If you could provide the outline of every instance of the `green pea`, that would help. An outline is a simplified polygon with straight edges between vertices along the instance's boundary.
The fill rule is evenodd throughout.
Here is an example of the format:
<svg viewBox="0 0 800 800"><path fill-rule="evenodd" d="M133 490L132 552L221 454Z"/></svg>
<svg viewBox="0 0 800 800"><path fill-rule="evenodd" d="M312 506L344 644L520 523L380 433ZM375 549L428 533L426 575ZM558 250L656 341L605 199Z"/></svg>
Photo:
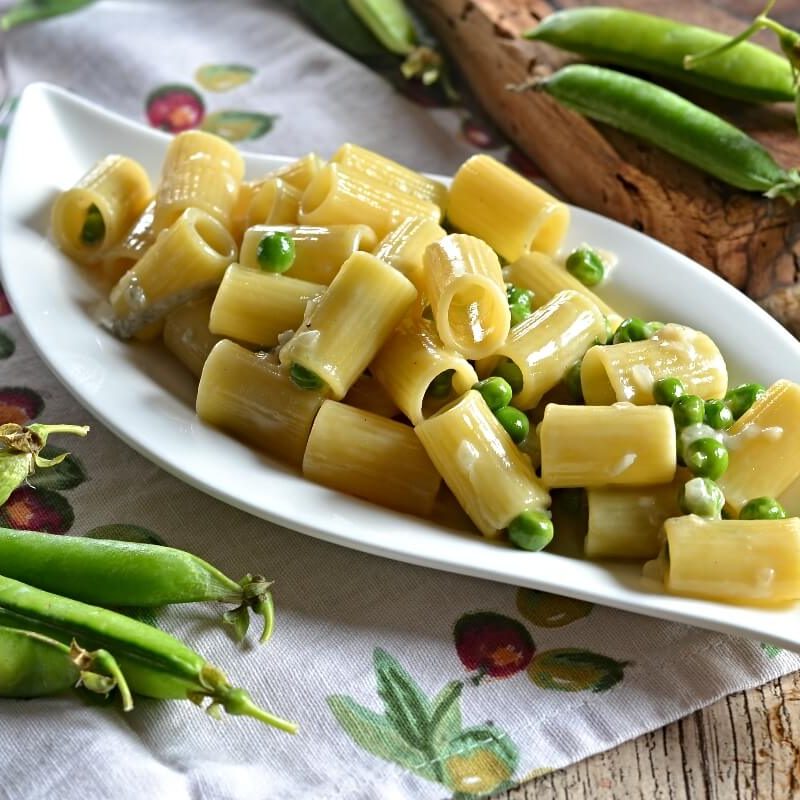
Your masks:
<svg viewBox="0 0 800 800"><path fill-rule="evenodd" d="M290 369L290 375L291 379L299 388L307 390L316 390L324 387L324 381L315 373L296 363L293 363Z"/></svg>
<svg viewBox="0 0 800 800"><path fill-rule="evenodd" d="M506 286L506 292L509 306L518 303L529 308L531 307L534 297L534 293L530 290L515 286L514 284L508 283Z"/></svg>
<svg viewBox="0 0 800 800"><path fill-rule="evenodd" d="M552 541L554 530L552 521L546 512L538 511L524 511L512 520L507 529L509 539L513 544L522 549L532 551L538 551L543 549Z"/></svg>
<svg viewBox="0 0 800 800"><path fill-rule="evenodd" d="M500 423L516 444L523 442L528 436L530 429L529 421L526 415L521 411L511 406L506 406L495 411L495 415Z"/></svg>
<svg viewBox="0 0 800 800"><path fill-rule="evenodd" d="M694 475L715 480L722 476L728 467L729 456L726 447L714 438L704 437L695 440L684 448L684 459L687 466Z"/></svg>
<svg viewBox="0 0 800 800"><path fill-rule="evenodd" d="M507 382L511 388L513 394L519 393L523 387L523 378L520 368L513 361L507 360L498 364L493 371L493 376L501 378Z"/></svg>
<svg viewBox="0 0 800 800"><path fill-rule="evenodd" d="M261 239L257 247L256 253L258 264L263 270L276 273L283 273L290 269L295 259L295 246L293 238L285 232L276 231L267 234Z"/></svg>
<svg viewBox="0 0 800 800"><path fill-rule="evenodd" d="M728 391L725 396L724 400L730 409L734 420L738 420L753 404L757 400L764 396L766 390L763 385L756 383L751 383L747 384L743 384Z"/></svg>
<svg viewBox="0 0 800 800"><path fill-rule="evenodd" d="M699 396L693 395L683 395L676 400L672 406L675 423L678 428L682 428L703 422L705 413L705 405L703 400Z"/></svg>
<svg viewBox="0 0 800 800"><path fill-rule="evenodd" d="M785 519L786 513L782 506L776 499L769 497L759 497L750 500L743 506L739 514L739 519L744 520L769 519Z"/></svg>
<svg viewBox="0 0 800 800"><path fill-rule="evenodd" d="M655 403L672 407L675 402L686 394L686 389L683 383L680 379L672 377L668 377L657 380L653 386L653 392Z"/></svg>
<svg viewBox="0 0 800 800"><path fill-rule="evenodd" d="M620 324L615 333L613 339L614 344L636 341L641 341L647 339L649 335L647 323L640 318L633 317L624 320Z"/></svg>
<svg viewBox="0 0 800 800"><path fill-rule="evenodd" d="M724 430L728 428L732 425L734 420L733 413L723 400L713 399L705 402L704 417L704 423L717 430Z"/></svg>
<svg viewBox="0 0 800 800"><path fill-rule="evenodd" d="M583 246L573 251L568 257L565 265L568 272L580 281L584 286L591 287L597 285L604 279L605 269L602 259L591 247Z"/></svg>
<svg viewBox="0 0 800 800"><path fill-rule="evenodd" d="M106 231L105 223L100 209L93 203L87 210L85 220L80 233L80 238L81 242L87 245L94 245L100 243L104 239Z"/></svg>
<svg viewBox="0 0 800 800"><path fill-rule="evenodd" d="M454 368L444 371L434 378L429 385L426 394L430 397L441 398L446 397L450 394L452 387L452 377L455 372Z"/></svg>
<svg viewBox="0 0 800 800"><path fill-rule="evenodd" d="M576 401L583 402L582 386L581 381L581 370L582 362L580 359L570 367L565 374L564 378L564 382L567 387L570 394Z"/></svg>
<svg viewBox="0 0 800 800"><path fill-rule="evenodd" d="M509 307L511 318L511 327L514 327L532 315L532 311L530 307L519 303L513 303Z"/></svg>
<svg viewBox="0 0 800 800"><path fill-rule="evenodd" d="M719 518L725 503L724 495L718 484L706 477L694 477L688 481L681 487L679 495L679 504L682 511L688 514L695 514L702 517L711 518Z"/></svg>
<svg viewBox="0 0 800 800"><path fill-rule="evenodd" d="M502 408L507 407L511 400L513 392L511 386L507 381L500 377L493 376L485 379L475 384L472 388L479 392L489 407L491 411L495 412Z"/></svg>

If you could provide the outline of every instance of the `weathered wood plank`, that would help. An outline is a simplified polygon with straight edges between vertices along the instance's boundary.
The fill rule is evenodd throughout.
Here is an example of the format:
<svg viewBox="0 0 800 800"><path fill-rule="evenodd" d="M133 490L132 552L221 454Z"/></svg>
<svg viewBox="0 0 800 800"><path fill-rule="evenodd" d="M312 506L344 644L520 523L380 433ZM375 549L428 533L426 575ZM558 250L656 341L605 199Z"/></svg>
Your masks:
<svg viewBox="0 0 800 800"><path fill-rule="evenodd" d="M506 794L505 800L795 800L800 796L800 672L749 691L735 694L668 726L554 773L540 777Z"/></svg>

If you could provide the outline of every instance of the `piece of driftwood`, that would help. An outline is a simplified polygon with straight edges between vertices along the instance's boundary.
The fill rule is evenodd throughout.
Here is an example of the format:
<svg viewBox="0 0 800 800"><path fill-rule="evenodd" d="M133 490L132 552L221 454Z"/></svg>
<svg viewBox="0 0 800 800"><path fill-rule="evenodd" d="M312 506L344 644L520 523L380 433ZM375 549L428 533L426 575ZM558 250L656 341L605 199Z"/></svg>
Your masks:
<svg viewBox="0 0 800 800"><path fill-rule="evenodd" d="M555 69L574 58L546 44L526 41L519 36L556 8L592 4L573 0L558 3L541 0L414 0L414 5L460 69L480 102L499 127L526 153L535 160L547 177L571 202L616 219L661 240L708 267L756 300L796 335L800 337L800 205L792 208L785 202L735 190L651 146L607 126L591 122L562 107L546 95L530 92L514 94L506 86L523 82L537 70ZM680 89L683 93L729 119L766 145L783 166L800 165L800 140L795 127L792 104L746 105ZM665 7L662 0L621 1L613 4L658 14L736 34L762 7L762 0L721 0L713 3L694 0L674 0ZM800 27L800 3L778 3L778 17L787 24ZM758 41L773 44L767 35Z"/></svg>

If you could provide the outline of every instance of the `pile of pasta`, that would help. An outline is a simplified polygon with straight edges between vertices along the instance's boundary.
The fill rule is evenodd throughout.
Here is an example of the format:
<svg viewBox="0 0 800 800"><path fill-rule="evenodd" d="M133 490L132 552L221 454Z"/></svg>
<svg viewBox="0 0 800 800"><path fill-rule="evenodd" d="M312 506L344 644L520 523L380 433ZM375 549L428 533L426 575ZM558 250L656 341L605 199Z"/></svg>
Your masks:
<svg viewBox="0 0 800 800"><path fill-rule="evenodd" d="M448 491L485 537L505 537L533 550L548 544L551 500L579 487L588 507L585 554L592 558L652 559L670 592L744 603L780 603L800 598L800 523L796 517L739 519L748 503L797 491L800 468L800 386L783 380L758 393L725 424L676 424L677 410L656 397L670 381L718 416L730 397L725 361L709 336L680 324L653 325L645 337L620 336L622 316L565 269L557 255L570 221L565 204L485 154L463 163L449 187L357 145L345 144L326 162L312 153L254 181L244 181L244 162L233 145L204 132L186 132L171 140L155 191L141 165L121 155L108 156L55 202L53 231L62 250L109 281L114 333L122 337L162 342L199 379L196 408L200 418L299 470L313 481L399 511L430 518ZM727 469L709 486L680 464L687 447L700 437L725 444ZM511 435L494 402L485 388L493 375L517 419L524 415L523 440ZM532 297L531 311L512 326L508 284ZM570 375L577 376L580 398L564 391ZM530 519L547 535L526 539ZM709 513L683 513L687 505Z"/></svg>

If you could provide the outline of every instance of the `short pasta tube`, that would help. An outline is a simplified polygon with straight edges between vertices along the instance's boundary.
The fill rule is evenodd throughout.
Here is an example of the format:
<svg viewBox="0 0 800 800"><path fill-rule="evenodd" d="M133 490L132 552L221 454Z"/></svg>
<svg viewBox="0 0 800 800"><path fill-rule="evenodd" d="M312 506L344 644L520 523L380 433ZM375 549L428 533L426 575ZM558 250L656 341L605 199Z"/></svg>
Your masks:
<svg viewBox="0 0 800 800"><path fill-rule="evenodd" d="M230 230L237 243L241 243L244 233L248 226L248 214L251 202L261 182L253 181L243 181L240 185L234 205L231 211L230 222Z"/></svg>
<svg viewBox="0 0 800 800"><path fill-rule="evenodd" d="M312 152L273 171L268 177L278 178L302 193L314 177L326 163L316 153Z"/></svg>
<svg viewBox="0 0 800 800"><path fill-rule="evenodd" d="M410 426L331 400L326 400L317 415L310 433L302 465L304 476L315 482L398 511L424 516L431 514L441 479Z"/></svg>
<svg viewBox="0 0 800 800"><path fill-rule="evenodd" d="M280 350L279 359L284 366L296 364L313 373L328 385L335 399L341 399L372 360L417 297L417 289L402 275L369 253L357 252L346 261L326 292L309 305L305 319L295 334Z"/></svg>
<svg viewBox="0 0 800 800"><path fill-rule="evenodd" d="M607 304L596 294L588 288L556 262L551 256L536 251L524 255L503 269L505 280L521 288L528 289L534 292L533 304L537 307L545 304L561 291L569 289L584 295L596 305L608 320L612 331L617 328L623 317Z"/></svg>
<svg viewBox="0 0 800 800"><path fill-rule="evenodd" d="M608 406L582 406L552 404L547 406L539 429L542 482L550 488L557 488L660 484L672 482L676 469L675 423L671 410L664 406L634 406L629 404Z"/></svg>
<svg viewBox="0 0 800 800"><path fill-rule="evenodd" d="M113 284L144 255L145 251L152 245L156 237L154 226L154 217L155 201L151 200L142 213L121 241L105 252L102 257L102 268L104 278Z"/></svg>
<svg viewBox="0 0 800 800"><path fill-rule="evenodd" d="M302 323L307 303L325 291L325 286L295 279L288 276L249 269L238 264L231 264L226 270L216 294L210 315L209 330L214 334L264 348L270 348L278 344L278 338L281 333L295 330Z"/></svg>
<svg viewBox="0 0 800 800"><path fill-rule="evenodd" d="M549 494L536 476L528 459L513 442L477 391L470 390L454 403L415 427L416 433L443 479L477 528L487 537L497 537L517 515L527 510L543 510L551 504Z"/></svg>
<svg viewBox="0 0 800 800"><path fill-rule="evenodd" d="M53 206L51 220L53 234L59 247L73 259L83 264L93 263L101 255L120 241L143 212L152 195L150 180L143 167L132 159L118 155L109 155L98 162L70 189L61 193Z"/></svg>
<svg viewBox="0 0 800 800"><path fill-rule="evenodd" d="M522 388L514 397L512 404L526 410L536 407L545 394L561 382L568 371L596 342L606 340L605 318L596 305L584 295L573 290L565 290L560 292L526 319L512 328L506 340L495 352L495 356L504 357L516 364L522 376Z"/></svg>
<svg viewBox="0 0 800 800"><path fill-rule="evenodd" d="M408 316L397 328L370 365L370 370L399 408L415 426L451 399L453 394L459 395L468 390L477 382L478 378L472 365L461 355L444 347L433 324L423 318ZM437 379L444 381L443 388L438 385L432 390L432 385Z"/></svg>
<svg viewBox="0 0 800 800"><path fill-rule="evenodd" d="M682 325L667 324L648 339L590 348L581 365L581 384L585 402L590 405L627 401L639 405L653 404L653 384L661 378L674 377L682 380L687 392L707 399L723 397L727 389L728 378L726 364L716 344L705 334Z"/></svg>
<svg viewBox="0 0 800 800"><path fill-rule="evenodd" d="M668 484L631 488L592 488L587 491L588 513L588 528L584 544L585 554L588 558L639 559L656 558L661 548L661 530L665 519L683 514L678 504L679 484L674 481Z"/></svg>
<svg viewBox="0 0 800 800"><path fill-rule="evenodd" d="M162 318L177 306L202 294L218 285L227 266L236 259L236 246L230 234L216 219L197 209L188 209L169 228L162 232L145 254L119 281L111 291L110 300L115 318L113 325L115 333L123 338L128 338L153 322Z"/></svg>
<svg viewBox="0 0 800 800"><path fill-rule="evenodd" d="M230 229L244 171L244 162L237 149L231 144L218 136L200 131L187 131L177 135L169 145L162 169L161 181L156 195L155 228L159 231L170 226L189 208L200 209Z"/></svg>
<svg viewBox="0 0 800 800"><path fill-rule="evenodd" d="M324 392L299 389L289 378L287 370L279 365L228 340L221 340L212 350L205 362L198 388L196 407L198 416L207 423L230 433L253 447L295 467L300 467L313 421L325 397Z"/></svg>
<svg viewBox="0 0 800 800"><path fill-rule="evenodd" d="M338 224L366 224L374 230L378 238L383 238L406 218L418 216L428 218L438 223L441 218L441 210L437 205L401 192L393 187L375 182L363 175L338 164L328 164L316 174L303 194L299 214L299 222L304 225L326 226Z"/></svg>
<svg viewBox="0 0 800 800"><path fill-rule="evenodd" d="M213 298L208 296L198 298L179 307L167 315L163 330L163 338L166 348L199 379L207 357L220 338L209 331L209 319Z"/></svg>
<svg viewBox="0 0 800 800"><path fill-rule="evenodd" d="M375 182L389 186L400 192L434 204L444 209L447 198L447 189L444 184L370 150L351 143L344 143L331 158L329 162L338 164L363 175Z"/></svg>
<svg viewBox="0 0 800 800"><path fill-rule="evenodd" d="M428 218L420 217L410 217L400 224L381 241L374 252L376 256L400 271L420 289L423 289L423 257L425 249L431 244L440 240L448 234L439 224Z"/></svg>
<svg viewBox="0 0 800 800"><path fill-rule="evenodd" d="M800 475L800 385L787 380L779 380L770 387L764 396L757 400L726 432L725 443L729 452L729 466L718 482L725 496L727 508L737 513L748 500L764 496L779 497Z"/></svg>
<svg viewBox="0 0 800 800"><path fill-rule="evenodd" d="M251 227L255 225L296 225L302 193L299 190L279 178L267 178L258 184L253 190L247 212L246 221L246 227Z"/></svg>
<svg viewBox="0 0 800 800"><path fill-rule="evenodd" d="M500 263L496 255L486 243L473 236L462 234L451 234L428 246L423 255L424 266L423 282L440 337L445 346L470 359L479 359L494 353L507 337L510 327L510 315Z"/></svg>
<svg viewBox="0 0 800 800"><path fill-rule="evenodd" d="M666 590L675 594L694 596L741 604L778 604L800 599L800 518L790 518L779 520L712 520L691 515L668 519L663 526L668 546L668 562L665 578Z"/></svg>
<svg viewBox="0 0 800 800"><path fill-rule="evenodd" d="M448 217L452 224L460 230L481 238L510 263L531 250L552 254L558 250L568 227L570 215L568 206L490 156L481 154L472 157L462 164L454 177L448 200Z"/></svg>
<svg viewBox="0 0 800 800"><path fill-rule="evenodd" d="M277 232L287 233L292 237L295 248L295 258L290 268L285 274L291 277L316 283L329 285L347 258L359 250L372 251L375 245L376 238L372 229L365 225L335 225L327 227L299 226L267 226L257 225L247 230L243 237L240 255L240 264L258 270L258 247L264 236Z"/></svg>

